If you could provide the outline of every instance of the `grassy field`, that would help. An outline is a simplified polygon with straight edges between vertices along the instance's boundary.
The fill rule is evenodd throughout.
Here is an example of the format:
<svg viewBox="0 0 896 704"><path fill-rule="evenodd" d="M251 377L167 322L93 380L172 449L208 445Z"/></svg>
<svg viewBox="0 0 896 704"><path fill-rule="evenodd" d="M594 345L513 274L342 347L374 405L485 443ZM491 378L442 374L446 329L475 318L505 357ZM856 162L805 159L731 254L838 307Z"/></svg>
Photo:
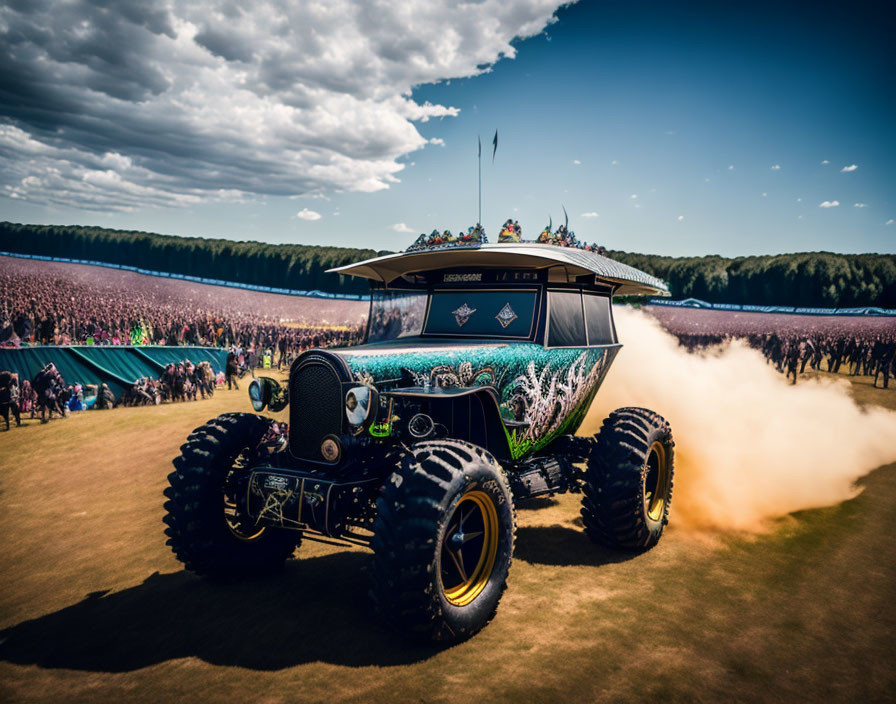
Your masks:
<svg viewBox="0 0 896 704"><path fill-rule="evenodd" d="M683 532L672 525L657 548L637 558L592 546L580 529L577 495L537 501L521 508L519 538L508 590L493 624L467 643L444 649L408 645L375 620L365 591L369 552L307 544L279 577L231 584L210 583L184 572L164 544L161 497L172 458L191 429L224 411L250 410L245 390L217 393L212 401L88 413L42 426L34 422L0 437L0 702L105 701L325 702L591 701L891 701L896 687L896 609L896 548L888 537L896 516L896 464L881 468L864 478L864 493L840 506L786 516L764 535ZM896 407L896 392L871 389L869 380L859 379L853 388L859 401Z"/></svg>

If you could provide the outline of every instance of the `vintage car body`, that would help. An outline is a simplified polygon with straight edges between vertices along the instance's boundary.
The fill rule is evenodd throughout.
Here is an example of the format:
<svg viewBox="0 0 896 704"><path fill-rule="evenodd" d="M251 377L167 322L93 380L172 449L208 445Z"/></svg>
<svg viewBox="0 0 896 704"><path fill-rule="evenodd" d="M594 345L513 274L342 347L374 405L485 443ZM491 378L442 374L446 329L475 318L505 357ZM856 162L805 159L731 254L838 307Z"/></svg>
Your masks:
<svg viewBox="0 0 896 704"><path fill-rule="evenodd" d="M559 435L576 431L617 351L618 345L590 348L549 349L533 342L501 342L443 340L427 344L421 349L419 343L379 343L335 353L348 365L355 380L374 383L386 396L415 389L430 396L444 393L445 389L475 389L487 414L497 409L495 420L500 420L504 433L497 438L489 438L482 444L497 456L514 460L544 447ZM406 379L414 384L407 388L400 385Z"/></svg>
<svg viewBox="0 0 896 704"><path fill-rule="evenodd" d="M515 503L532 497L568 491L583 493L583 528L596 541L619 549L643 550L656 545L667 519L672 486L672 437L668 422L645 408L622 408L609 415L598 437L574 437L619 349L611 306L613 295L669 295L663 281L587 250L544 244L452 243L376 258L333 270L334 274L366 277L372 283L366 342L353 348L308 350L291 364L287 388L262 377L249 386L255 411L290 409L288 425L251 413L226 414L195 430L175 461L166 502L169 545L188 568L207 575L268 568L282 563L302 539L370 546L375 552L372 595L383 618L401 630L436 640L460 641L483 627L495 612L511 562L516 532Z"/></svg>
<svg viewBox="0 0 896 704"><path fill-rule="evenodd" d="M448 247L376 258L331 271L370 278L373 291L366 344L342 350L312 351L293 362L290 385L290 446L295 457L309 461L326 462L318 448L324 437L335 436L347 444L355 444L342 410L342 400L352 384L368 384L377 390L379 404L365 431L373 437L408 437L391 417L403 407L422 404L431 409L472 393L476 417L462 430L452 429L451 437L474 437L499 459L518 460L549 445L556 437L575 432L621 345L616 338L609 299L616 293L669 295L664 283L646 274L592 252L538 244L487 244L474 247ZM414 329L388 332L377 328L377 318L389 297L420 297L421 324ZM552 331L560 298L581 300L581 334L557 337ZM507 306L515 318L505 325L495 317ZM473 312L466 321L454 314L465 306ZM486 322L475 331L470 324L477 314ZM467 302L482 299L495 310ZM585 310L594 301L594 317ZM592 316L600 329L592 333ZM321 367L330 367L331 374L321 374ZM410 417L399 415L399 421L406 423Z"/></svg>

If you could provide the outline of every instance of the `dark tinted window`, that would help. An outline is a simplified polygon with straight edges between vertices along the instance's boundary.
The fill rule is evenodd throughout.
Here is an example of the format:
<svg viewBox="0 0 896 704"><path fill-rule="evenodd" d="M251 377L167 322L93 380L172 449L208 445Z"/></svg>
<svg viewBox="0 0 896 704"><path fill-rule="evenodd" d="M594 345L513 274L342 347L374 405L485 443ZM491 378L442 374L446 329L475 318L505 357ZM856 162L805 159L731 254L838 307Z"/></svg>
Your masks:
<svg viewBox="0 0 896 704"><path fill-rule="evenodd" d="M431 334L497 337L512 337L525 338L530 337L536 301L536 291L507 290L503 291L462 290L440 291L433 291L425 332Z"/></svg>
<svg viewBox="0 0 896 704"><path fill-rule="evenodd" d="M582 305L582 295L578 292L548 291L549 300L550 322L548 341L548 346L555 347L586 347L585 329Z"/></svg>
<svg viewBox="0 0 896 704"><path fill-rule="evenodd" d="M615 343L610 307L610 298L605 296L585 294L584 299L585 316L588 332L588 340L590 345L602 345Z"/></svg>

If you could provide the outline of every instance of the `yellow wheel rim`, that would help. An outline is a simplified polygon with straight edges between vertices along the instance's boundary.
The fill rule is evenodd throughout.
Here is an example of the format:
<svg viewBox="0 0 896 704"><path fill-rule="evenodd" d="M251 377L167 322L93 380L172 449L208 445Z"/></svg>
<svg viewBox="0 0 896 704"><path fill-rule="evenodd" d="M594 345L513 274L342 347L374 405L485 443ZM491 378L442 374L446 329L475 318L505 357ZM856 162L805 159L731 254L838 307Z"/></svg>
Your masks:
<svg viewBox="0 0 896 704"><path fill-rule="evenodd" d="M440 554L440 576L444 595L448 602L456 606L466 606L476 599L488 583L495 564L498 548L499 525L497 511L491 497L483 491L473 490L464 495L458 503L448 522Z"/></svg>
<svg viewBox="0 0 896 704"><path fill-rule="evenodd" d="M233 468L227 474L224 485L223 498L223 512L226 525L231 534L240 541L251 542L260 538L265 531L265 527L258 528L254 526L244 527L239 518L238 506L235 499L231 494L230 484L235 472L245 469L247 463L246 454L249 448L244 448L234 461Z"/></svg>
<svg viewBox="0 0 896 704"><path fill-rule="evenodd" d="M240 541L249 542L256 540L264 533L265 527L263 526L255 531L245 530L237 519L230 515L230 510L232 510L235 517L237 507L235 502L230 502L225 499L225 507L224 512L225 522L231 534Z"/></svg>
<svg viewBox="0 0 896 704"><path fill-rule="evenodd" d="M662 519L664 514L669 481L669 470L666 458L666 451L663 445L658 441L653 443L648 454L644 476L644 491L643 491L645 511L649 519L653 521L658 521Z"/></svg>

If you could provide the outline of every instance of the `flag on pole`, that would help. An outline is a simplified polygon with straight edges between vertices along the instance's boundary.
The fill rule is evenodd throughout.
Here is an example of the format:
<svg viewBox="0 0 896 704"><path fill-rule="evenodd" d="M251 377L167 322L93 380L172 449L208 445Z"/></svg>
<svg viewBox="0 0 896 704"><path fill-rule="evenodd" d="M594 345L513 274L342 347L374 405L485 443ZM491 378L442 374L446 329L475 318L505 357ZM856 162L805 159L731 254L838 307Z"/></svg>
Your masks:
<svg viewBox="0 0 896 704"><path fill-rule="evenodd" d="M481 139L478 135L477 137L478 147L478 156L481 157Z"/></svg>
<svg viewBox="0 0 896 704"><path fill-rule="evenodd" d="M565 227L569 228L568 227L568 215L566 209L565 211L565 206L562 206L565 218Z"/></svg>
<svg viewBox="0 0 896 704"><path fill-rule="evenodd" d="M495 154L497 149L498 143L498 133L497 128L493 139L493 161L494 163Z"/></svg>

